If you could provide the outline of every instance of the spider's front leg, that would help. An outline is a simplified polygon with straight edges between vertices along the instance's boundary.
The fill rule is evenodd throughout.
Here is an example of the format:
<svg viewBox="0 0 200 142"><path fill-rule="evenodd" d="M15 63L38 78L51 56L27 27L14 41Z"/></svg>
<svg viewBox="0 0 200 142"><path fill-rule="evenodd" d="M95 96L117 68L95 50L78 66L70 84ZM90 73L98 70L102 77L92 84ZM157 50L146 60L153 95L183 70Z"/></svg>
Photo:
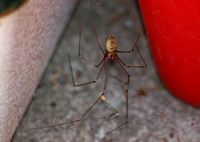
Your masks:
<svg viewBox="0 0 200 142"><path fill-rule="evenodd" d="M73 77L73 72L72 68L71 61L69 54L70 53L67 53L68 55L69 62L71 74L72 75L72 79L73 85L74 87L81 86L94 83L97 81L102 71L105 64L105 57L103 58L99 65L99 67L102 63L102 66L95 80L84 83L79 84L75 84L74 75Z"/></svg>
<svg viewBox="0 0 200 142"><path fill-rule="evenodd" d="M139 31L136 41L135 41L133 46L131 50L125 51L117 51L115 52L122 53L129 53L133 52L135 48L138 48L136 46L140 37L140 36L142 32L142 31L137 21L135 16L134 16L133 12L130 7L127 1L128 0L123 0L130 12L132 17L134 20L139 30Z"/></svg>
<svg viewBox="0 0 200 142"><path fill-rule="evenodd" d="M147 65L139 50L140 49L136 48L141 58L143 63L144 63L144 65L136 66L132 66L126 65L116 54L116 57L117 61L121 63L127 68L143 68L147 67Z"/></svg>
<svg viewBox="0 0 200 142"><path fill-rule="evenodd" d="M97 64L97 65L90 60L89 60L81 55L81 29L79 29L79 57L84 60L88 63L96 67L99 67L103 61L104 59L104 58L101 60L99 64Z"/></svg>

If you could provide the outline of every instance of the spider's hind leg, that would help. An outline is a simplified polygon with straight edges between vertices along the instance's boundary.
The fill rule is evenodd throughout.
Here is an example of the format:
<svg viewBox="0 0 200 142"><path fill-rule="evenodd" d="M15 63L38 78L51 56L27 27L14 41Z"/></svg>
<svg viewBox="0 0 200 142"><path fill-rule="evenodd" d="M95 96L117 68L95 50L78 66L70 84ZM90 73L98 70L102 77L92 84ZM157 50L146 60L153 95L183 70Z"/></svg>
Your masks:
<svg viewBox="0 0 200 142"><path fill-rule="evenodd" d="M118 129L128 123L128 89L125 84L125 82L124 82L120 72L117 66L115 59L113 59L114 63L119 75L122 82L125 88L126 92L126 118L125 122L124 122L115 128L108 132L106 133L109 134L114 131Z"/></svg>

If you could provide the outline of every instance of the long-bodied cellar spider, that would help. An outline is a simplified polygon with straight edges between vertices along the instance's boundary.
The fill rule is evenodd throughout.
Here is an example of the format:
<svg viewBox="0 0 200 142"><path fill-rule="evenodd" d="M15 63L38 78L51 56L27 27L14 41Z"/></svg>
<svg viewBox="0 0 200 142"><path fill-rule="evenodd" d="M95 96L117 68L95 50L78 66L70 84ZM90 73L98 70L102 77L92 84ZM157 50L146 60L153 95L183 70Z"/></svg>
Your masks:
<svg viewBox="0 0 200 142"><path fill-rule="evenodd" d="M71 74L72 76L73 85L74 87L87 85L91 84L96 83L98 79L104 68L105 66L106 70L105 82L104 86L103 91L99 97L96 100L87 110L80 118L76 119L66 122L56 124L52 124L40 127L32 128L28 130L39 129L40 129L52 127L69 124L73 123L78 122L90 111L93 107L104 95L106 91L108 76L108 61L111 60L113 61L121 81L125 89L126 95L126 118L125 122L121 123L120 125L108 132L109 133L119 128L128 123L128 89L125 84L129 84L130 76L131 75L127 72L126 68L143 68L147 67L147 65L142 56L139 50L136 45L137 45L139 39L142 31L133 13L126 0L123 0L130 12L132 17L136 23L139 30L138 36L137 37L131 50L123 51L116 50L116 46L117 46L116 40L113 35L109 34L107 35L105 43L106 53L103 49L99 41L94 22L93 17L91 12L89 13L90 15L91 20L93 28L93 30L98 46L101 51L103 55L103 57L99 64L95 64L91 61L81 55L81 29L79 32L79 57L98 68L100 67L100 70L95 80L90 81L85 83L77 84L76 85L75 80L73 75L73 71L69 54L68 55L69 62ZM138 66L131 66L127 65L121 60L117 54L130 53L131 53L135 50L133 49L136 49L140 56L144 65ZM124 81L120 72L118 66L120 66L127 76L127 80L126 82Z"/></svg>

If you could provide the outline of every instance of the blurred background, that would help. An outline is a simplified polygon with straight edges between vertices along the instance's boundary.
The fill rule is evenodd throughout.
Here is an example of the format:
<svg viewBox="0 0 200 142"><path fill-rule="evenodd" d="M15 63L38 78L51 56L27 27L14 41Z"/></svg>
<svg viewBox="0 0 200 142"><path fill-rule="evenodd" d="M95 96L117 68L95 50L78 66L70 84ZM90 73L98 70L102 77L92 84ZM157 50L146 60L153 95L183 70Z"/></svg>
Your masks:
<svg viewBox="0 0 200 142"><path fill-rule="evenodd" d="M200 142L199 110L196 108L184 103L173 96L163 85L157 73L143 25L137 1L128 0L128 3L143 31L137 45L142 55L148 66L147 68L135 69L127 69L130 75L130 84L127 85L129 92L129 120L128 124L108 135L105 134L125 121L126 115L125 89L121 81L117 80L119 76L113 62L109 63L109 71L106 94L105 93L106 101L100 100L84 118L80 122L72 124L36 130L27 131L28 128L39 127L51 124L70 121L70 120L80 118L85 112L95 101L99 97L103 90L105 79L105 68L96 83L79 87L74 87L72 82L67 52L70 54L74 77L77 84L87 82L95 79L100 69L94 67L85 61L80 59L78 55L79 37L79 30L82 30L81 47L81 54L88 59L97 64L104 57L98 46L92 27L92 23L89 12L92 13L99 41L105 52L105 40L108 33L115 37L117 44L117 50L130 50L133 46L139 32L139 30L127 6L120 0L107 1L105 0L81 0L78 4L70 20L54 54L47 68L25 115L19 126L13 139L13 142L29 142L50 141L59 142L159 142L177 142L182 140L193 142ZM136 49L133 53L127 54L118 54L121 59L128 65L143 65L142 61ZM120 70L125 81L126 75L121 68ZM117 111L119 115L113 115Z"/></svg>

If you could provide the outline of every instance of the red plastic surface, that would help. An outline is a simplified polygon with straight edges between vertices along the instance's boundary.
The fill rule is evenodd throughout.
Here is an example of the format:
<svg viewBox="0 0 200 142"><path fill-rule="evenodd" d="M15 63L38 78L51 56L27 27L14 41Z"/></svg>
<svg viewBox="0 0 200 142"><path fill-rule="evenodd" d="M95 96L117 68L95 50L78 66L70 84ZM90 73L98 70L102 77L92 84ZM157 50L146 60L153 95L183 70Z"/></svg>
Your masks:
<svg viewBox="0 0 200 142"><path fill-rule="evenodd" d="M156 64L160 75L165 84L174 95L189 103L194 105L200 107L200 0L139 0L140 7L142 14L143 19L147 34Z"/></svg>

